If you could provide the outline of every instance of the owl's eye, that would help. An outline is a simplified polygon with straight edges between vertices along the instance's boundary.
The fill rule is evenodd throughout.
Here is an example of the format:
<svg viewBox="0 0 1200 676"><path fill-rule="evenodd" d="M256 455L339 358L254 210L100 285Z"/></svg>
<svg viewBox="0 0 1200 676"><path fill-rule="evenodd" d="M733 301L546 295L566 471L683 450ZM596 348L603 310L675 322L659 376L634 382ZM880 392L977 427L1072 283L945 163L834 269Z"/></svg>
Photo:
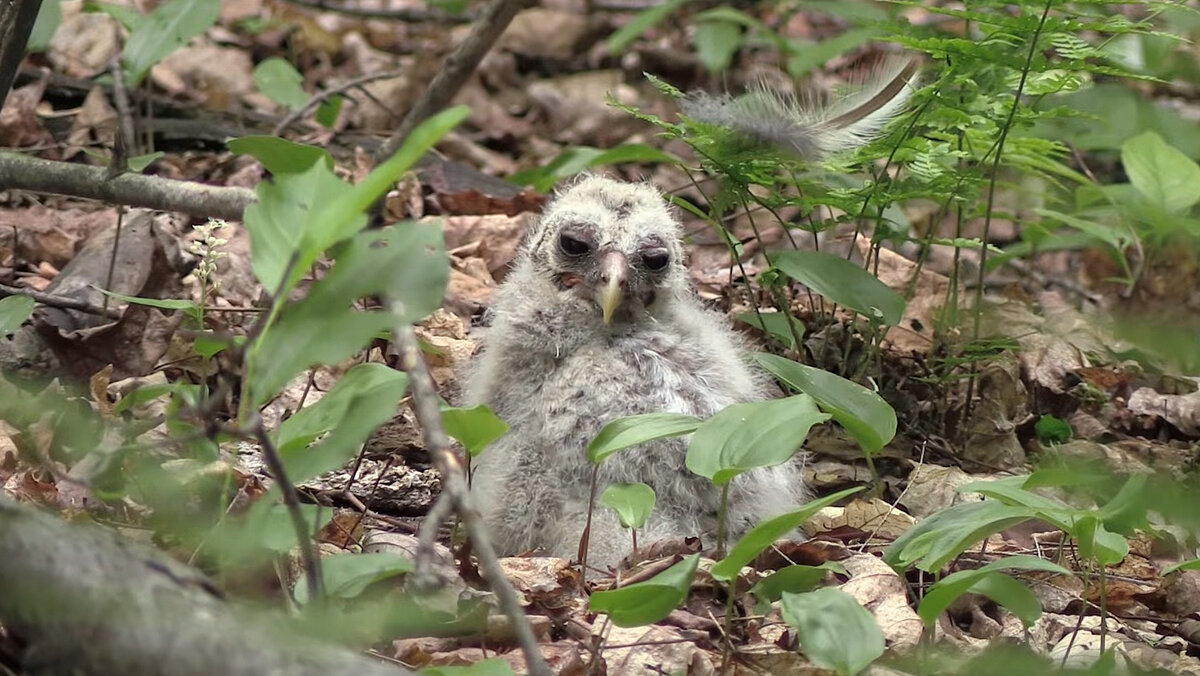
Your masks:
<svg viewBox="0 0 1200 676"><path fill-rule="evenodd" d="M642 261L646 268L655 272L660 271L666 268L670 261L670 253L665 249L651 249L641 252Z"/></svg>
<svg viewBox="0 0 1200 676"><path fill-rule="evenodd" d="M591 244L571 234L563 232L559 234L558 245L560 250L565 254L569 256L581 256L590 252L592 248Z"/></svg>

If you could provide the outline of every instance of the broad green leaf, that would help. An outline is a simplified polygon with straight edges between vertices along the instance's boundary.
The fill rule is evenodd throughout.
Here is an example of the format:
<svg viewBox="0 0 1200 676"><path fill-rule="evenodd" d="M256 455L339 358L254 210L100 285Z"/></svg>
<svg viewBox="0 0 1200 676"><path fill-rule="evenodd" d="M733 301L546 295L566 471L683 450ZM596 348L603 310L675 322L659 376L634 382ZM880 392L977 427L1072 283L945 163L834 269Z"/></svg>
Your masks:
<svg viewBox="0 0 1200 676"><path fill-rule="evenodd" d="M422 676L513 676L514 672L508 662L502 658L490 658L465 666L438 666L419 669L416 673Z"/></svg>
<svg viewBox="0 0 1200 676"><path fill-rule="evenodd" d="M760 606L767 606L771 603L780 599L783 592L800 593L811 591L820 583L829 572L846 573L845 567L836 562L828 561L818 566L792 565L782 568L761 580L750 589L750 593L755 596Z"/></svg>
<svg viewBox="0 0 1200 676"><path fill-rule="evenodd" d="M6 336L16 331L32 314L35 304L33 299L25 296L11 295L0 299L0 337Z"/></svg>
<svg viewBox="0 0 1200 676"><path fill-rule="evenodd" d="M233 153L250 155L260 162L267 171L274 175L304 173L318 161L322 161L327 168L332 169L334 164L332 158L327 151L320 147L296 143L274 136L244 136L227 141L226 145Z"/></svg>
<svg viewBox="0 0 1200 676"><path fill-rule="evenodd" d="M712 567L711 574L715 579L725 581L732 580L741 568L749 563L779 539L798 528L803 522L821 509L835 503L845 497L861 491L864 487L853 487L810 502L799 508L771 518L759 523L742 537L731 549L727 556Z"/></svg>
<svg viewBox="0 0 1200 676"><path fill-rule="evenodd" d="M659 4L652 4L629 20L620 28L609 36L606 44L609 54L617 54L625 50L634 40L682 6L686 0L670 0Z"/></svg>
<svg viewBox="0 0 1200 676"><path fill-rule="evenodd" d="M890 326L900 323L906 304L902 297L861 267L839 256L819 251L785 251L772 254L771 261L775 268L830 300L863 315L870 321Z"/></svg>
<svg viewBox="0 0 1200 676"><path fill-rule="evenodd" d="M1008 610L1022 622L1026 628L1031 627L1041 615L1041 603L1033 591L1017 580L1003 573L992 573L982 577L971 587L970 591L987 597Z"/></svg>
<svg viewBox="0 0 1200 676"><path fill-rule="evenodd" d="M121 59L126 71L126 85L132 87L139 84L151 67L161 61L169 54L204 32L216 22L220 8L220 0L170 0L158 6L143 18L132 28L121 54Z"/></svg>
<svg viewBox="0 0 1200 676"><path fill-rule="evenodd" d="M783 383L814 398L822 409L828 412L856 441L867 454L876 453L894 438L897 427L897 419L894 409L876 393L854 382L827 371L809 366L778 356L765 353L753 353L753 357L760 365Z"/></svg>
<svg viewBox="0 0 1200 676"><path fill-rule="evenodd" d="M1132 184L1147 200L1169 212L1180 213L1189 209L1200 200L1200 166L1181 152L1167 144L1158 134L1152 131L1146 131L1126 141L1121 148L1122 162Z"/></svg>
<svg viewBox="0 0 1200 676"><path fill-rule="evenodd" d="M1040 495L1024 488L1030 477L1024 475L988 481L970 482L959 486L957 490L964 493L975 492L1003 503L1028 508L1031 514L1048 521L1064 531L1073 532L1075 518L1083 512L1056 498Z"/></svg>
<svg viewBox="0 0 1200 676"><path fill-rule="evenodd" d="M787 42L787 52L786 71L794 78L799 78L815 68L829 62L846 53L859 48L880 36L881 30L877 25L863 28L854 28L833 36L816 41L794 39Z"/></svg>
<svg viewBox="0 0 1200 676"><path fill-rule="evenodd" d="M1060 444L1070 441L1072 434L1071 426L1065 421L1052 415L1042 415L1035 424L1034 431L1038 441L1045 445Z"/></svg>
<svg viewBox="0 0 1200 676"><path fill-rule="evenodd" d="M590 463L600 463L611 454L640 444L659 439L684 435L694 432L702 421L696 417L673 413L653 413L619 418L606 424L589 444L586 450L586 455Z"/></svg>
<svg viewBox="0 0 1200 676"><path fill-rule="evenodd" d="M407 387L408 379L404 373L376 363L365 363L352 368L343 375L329 392L314 404L301 409L279 426L277 445L291 482L299 482L345 464L358 450L376 428L393 417ZM308 446L319 435L325 435L318 444Z"/></svg>
<svg viewBox="0 0 1200 676"><path fill-rule="evenodd" d="M332 241L309 239L301 250L302 239L307 230L321 227L315 216L321 205L331 202L350 191L350 186L336 177L324 162L313 162L306 170L297 173L277 174L273 180L260 182L256 189L257 201L244 210L244 223L250 238L251 267L260 284L271 293L286 292ZM365 226L366 220L360 212L357 218ZM291 275L284 280L290 265Z"/></svg>
<svg viewBox="0 0 1200 676"><path fill-rule="evenodd" d="M343 554L321 558L321 569L325 590L329 597L340 599L352 599L357 597L370 585L381 580L412 572L414 567L411 561L391 553L379 552L373 553ZM309 592L306 579L302 576L295 585L294 596L299 603L304 604L309 601Z"/></svg>
<svg viewBox="0 0 1200 676"><path fill-rule="evenodd" d="M197 303L189 299L158 299L130 296L94 287L103 294L126 302L160 309L180 311L191 320L198 324L202 316L202 310Z"/></svg>
<svg viewBox="0 0 1200 676"><path fill-rule="evenodd" d="M777 340L790 350L796 350L798 346L796 337L803 338L805 330L803 323L798 319L786 312L757 313L749 312L739 314L736 318L740 321L756 328ZM788 329L789 319L792 327Z"/></svg>
<svg viewBox="0 0 1200 676"><path fill-rule="evenodd" d="M686 458L686 466L692 472L709 479L717 486L726 484L739 474L752 469L777 465L787 461L799 450L811 426L828 420L830 416L819 411L812 397L804 394L778 399L736 404L727 407L704 422L696 429L689 443Z"/></svg>
<svg viewBox="0 0 1200 676"><path fill-rule="evenodd" d="M1028 627L1040 614L1040 606L1035 603L1036 613L1030 618L1024 598L1018 598L1020 593L1015 594L1005 591L1004 583L992 583L992 587L976 589L976 585L983 579L993 576L1007 577L1000 571L1013 570L1041 571L1070 576L1075 575L1061 566L1037 557L1018 555L1004 557L977 569L959 571L948 575L934 584L927 590L916 611L926 625L932 626L938 616L956 599L964 593L984 593L991 589L999 589L1004 600L1014 602L1018 607L1010 608ZM1004 606L1002 600L988 596ZM1018 614L1018 610L1025 614Z"/></svg>
<svg viewBox="0 0 1200 676"><path fill-rule="evenodd" d="M697 56L708 72L713 73L721 72L728 68L734 55L741 46L744 38L742 27L734 23L721 20L696 21L693 43Z"/></svg>
<svg viewBox="0 0 1200 676"><path fill-rule="evenodd" d="M699 554L692 554L666 570L647 580L624 587L607 591L593 592L589 604L591 611L607 613L614 625L621 627L634 627L654 623L664 618L683 601L686 597L699 562Z"/></svg>
<svg viewBox="0 0 1200 676"><path fill-rule="evenodd" d="M883 653L885 646L883 635L873 616L848 594L838 588L826 588L802 594L782 593L780 607L783 620L796 630L800 645L806 657L816 666L834 671L841 676L851 676L862 671Z"/></svg>
<svg viewBox="0 0 1200 676"><path fill-rule="evenodd" d="M599 497L600 503L614 510L617 514L622 526L626 528L641 528L654 507L656 497L652 488L645 483L619 483L609 484L602 492Z"/></svg>
<svg viewBox="0 0 1200 676"><path fill-rule="evenodd" d="M1080 517L1076 522L1073 534L1076 538L1079 558L1093 560L1103 566L1114 565L1121 562L1129 553L1128 541L1121 535L1108 530L1096 516L1090 514Z"/></svg>
<svg viewBox="0 0 1200 676"><path fill-rule="evenodd" d="M508 425L498 418L486 405L481 404L471 408L445 407L441 409L441 420L447 434L461 444L470 457L475 457L487 446L508 432Z"/></svg>
<svg viewBox="0 0 1200 676"><path fill-rule="evenodd" d="M292 64L278 57L273 57L260 62L253 70L253 81L260 92L276 103L290 110L296 110L303 107L308 102L309 96L303 89L303 77Z"/></svg>
<svg viewBox="0 0 1200 676"><path fill-rule="evenodd" d="M933 573L974 544L993 534L1022 522L1039 517L1037 511L1026 506L1005 504L990 499L979 502L961 503L941 510L919 522L896 539L884 552L883 559L896 570L905 570L914 564L921 570Z"/></svg>
<svg viewBox="0 0 1200 676"><path fill-rule="evenodd" d="M128 31L133 31L143 19L143 15L131 8L111 3L97 2L90 0L85 0L81 11L90 13L94 12L106 14L115 20ZM43 10L45 5L50 3L43 3Z"/></svg>
<svg viewBox="0 0 1200 676"><path fill-rule="evenodd" d="M1173 564L1172 564L1162 569L1161 574L1164 577L1169 574L1177 571L1200 570L1200 559L1192 559Z"/></svg>
<svg viewBox="0 0 1200 676"><path fill-rule="evenodd" d="M156 160L165 155L165 153L160 151L136 156L127 159L127 164L128 168L131 172L140 173L147 167Z"/></svg>
<svg viewBox="0 0 1200 676"><path fill-rule="evenodd" d="M43 52L48 48L50 41L61 22L62 16L61 1L50 0L42 2L36 19L25 48L27 53Z"/></svg>
<svg viewBox="0 0 1200 676"><path fill-rule="evenodd" d="M429 314L440 305L449 270L440 226L434 223L420 224L405 222L383 229L360 233L339 252L334 266L325 277L314 285L304 299L288 306L281 312L278 322L264 335L251 355L253 404L260 405L298 373L318 363L334 363L358 351L380 332L390 329L397 321L410 322ZM398 318L388 311L357 311L349 305L358 298L377 294L388 296L403 304L404 315Z"/></svg>
<svg viewBox="0 0 1200 676"><path fill-rule="evenodd" d="M331 128L336 122L345 99L339 95L335 95L327 98L319 105L314 115L315 120L324 127Z"/></svg>
<svg viewBox="0 0 1200 676"><path fill-rule="evenodd" d="M373 170L348 192L342 193L329 202L323 204L314 221L322 227L305 232L305 239L317 244L323 243L321 250L335 242L347 238L362 227L362 214L369 206L390 189L392 185L447 133L470 115L470 107L460 105L445 110L425 120L411 132L397 152Z"/></svg>
<svg viewBox="0 0 1200 676"><path fill-rule="evenodd" d="M181 386L176 383L164 383L152 385L144 385L125 394L116 403L113 408L113 413L119 415L125 411L168 394L175 393Z"/></svg>

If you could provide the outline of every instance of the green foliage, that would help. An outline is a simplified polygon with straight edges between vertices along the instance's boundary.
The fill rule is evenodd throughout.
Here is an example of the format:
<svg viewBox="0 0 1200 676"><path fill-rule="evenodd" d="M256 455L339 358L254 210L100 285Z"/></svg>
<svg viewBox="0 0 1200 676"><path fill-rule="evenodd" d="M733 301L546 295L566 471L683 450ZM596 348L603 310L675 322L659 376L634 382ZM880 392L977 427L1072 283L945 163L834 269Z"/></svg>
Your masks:
<svg viewBox="0 0 1200 676"><path fill-rule="evenodd" d="M780 608L784 621L796 630L802 649L809 660L818 667L831 670L842 676L849 676L861 672L883 653L885 646L883 634L873 616L848 594L840 589L826 588L802 594L782 593Z"/></svg>
<svg viewBox="0 0 1200 676"><path fill-rule="evenodd" d="M999 571L1011 570L1048 572L1070 577L1075 576L1072 572L1058 565L1037 557L1020 555L1015 555L996 560L977 569L959 571L946 576L932 585L925 593L917 609L918 614L928 627L932 627L941 613L956 599L964 593L972 593L984 595L1010 611L1028 628L1041 616L1041 605L1033 592L1019 582Z"/></svg>
<svg viewBox="0 0 1200 676"><path fill-rule="evenodd" d="M152 66L160 62L168 55L214 25L219 15L220 0L168 0L143 16L113 5L101 4L91 4L88 8L93 11L102 11L111 15L123 24L130 32L121 53L121 60L124 70L123 76L128 86L135 86L141 82Z"/></svg>
<svg viewBox="0 0 1200 676"><path fill-rule="evenodd" d="M1200 166L1181 152L1166 144L1159 135L1150 130L1124 142L1121 149L1121 159L1131 183L1151 205L1171 213L1180 213L1191 209L1200 199Z"/></svg>
<svg viewBox="0 0 1200 676"><path fill-rule="evenodd" d="M1058 444L1065 443L1071 439L1072 433L1070 426L1066 421L1051 415L1041 415L1035 425L1035 435L1041 444Z"/></svg>
<svg viewBox="0 0 1200 676"><path fill-rule="evenodd" d="M805 328L802 322L786 312L759 313L750 312L737 315L738 320L762 331L778 341L789 350L796 350L800 347L796 340L803 337Z"/></svg>
<svg viewBox="0 0 1200 676"><path fill-rule="evenodd" d="M661 162L675 164L682 162L678 157L657 148L643 144L624 144L605 150L582 146L573 146L564 150L552 161L541 167L516 172L507 179L514 184L529 186L539 191L548 191L560 180L573 176L589 168L618 164L644 162Z"/></svg>
<svg viewBox="0 0 1200 676"><path fill-rule="evenodd" d="M32 298L14 295L0 298L0 339L16 331L32 314L35 302Z"/></svg>
<svg viewBox="0 0 1200 676"><path fill-rule="evenodd" d="M718 486L726 485L736 476L752 469L780 464L791 458L800 448L811 426L827 420L830 416L819 411L813 399L807 395L802 394L780 399L730 405L697 427L689 444L686 459L686 467L694 473L709 479Z"/></svg>
<svg viewBox="0 0 1200 676"><path fill-rule="evenodd" d="M448 666L426 667L418 670L417 673L423 676L513 676L513 672L507 661L501 658L489 658L467 666Z"/></svg>
<svg viewBox="0 0 1200 676"><path fill-rule="evenodd" d="M867 271L844 258L820 251L784 251L771 255L772 265L783 273L836 303L861 314L872 322L890 326L898 324L902 318L906 303L903 298Z"/></svg>
<svg viewBox="0 0 1200 676"><path fill-rule="evenodd" d="M508 425L501 420L485 405L480 404L474 407L466 408L443 406L441 410L441 420L447 434L459 442L470 457L475 457L487 446L508 432Z"/></svg>
<svg viewBox="0 0 1200 676"><path fill-rule="evenodd" d="M612 590L595 592L590 597L589 606L592 611L606 613L615 625L621 627L634 627L654 623L664 618L686 598L699 561L699 554L694 554L684 558L676 564L647 580Z"/></svg>
<svg viewBox="0 0 1200 676"><path fill-rule="evenodd" d="M739 570L768 548L777 540L794 531L806 520L825 507L833 504L845 497L861 491L862 487L853 487L810 502L799 508L772 518L758 524L743 536L734 546L726 557L713 566L711 574L716 580L729 581L735 578Z"/></svg>
<svg viewBox="0 0 1200 676"><path fill-rule="evenodd" d="M687 415L664 412L625 417L617 419L605 424L589 444L586 450L586 455L590 463L598 464L610 455L624 449L658 439L693 433L701 423L700 419Z"/></svg>
<svg viewBox="0 0 1200 676"><path fill-rule="evenodd" d="M782 568L756 583L749 591L757 600L756 612L767 614L770 603L780 600L783 592L794 593L801 593L813 590L823 579L830 572L846 575L847 571L840 563L828 561L816 566L795 564Z"/></svg>
<svg viewBox="0 0 1200 676"><path fill-rule="evenodd" d="M280 58L273 57L260 62L253 71L253 80L259 91L276 103L291 111L302 108L310 97L303 89L303 76L288 62Z"/></svg>
<svg viewBox="0 0 1200 676"><path fill-rule="evenodd" d="M635 529L642 527L653 509L656 497L652 488L645 483L616 483L607 485L599 497L599 501L616 512L622 527Z"/></svg>
<svg viewBox="0 0 1200 676"><path fill-rule="evenodd" d="M771 354L756 353L752 356L764 368L785 385L814 398L819 406L833 417L856 441L868 455L878 452L896 435L897 419L894 409L876 393L840 376Z"/></svg>
<svg viewBox="0 0 1200 676"><path fill-rule="evenodd" d="M322 572L325 591L331 598L342 599L352 599L358 597L371 585L377 582L414 571L413 563L394 554L382 553L348 554L326 557L322 560ZM302 578L296 582L294 595L298 603L306 603L310 600L306 580Z"/></svg>

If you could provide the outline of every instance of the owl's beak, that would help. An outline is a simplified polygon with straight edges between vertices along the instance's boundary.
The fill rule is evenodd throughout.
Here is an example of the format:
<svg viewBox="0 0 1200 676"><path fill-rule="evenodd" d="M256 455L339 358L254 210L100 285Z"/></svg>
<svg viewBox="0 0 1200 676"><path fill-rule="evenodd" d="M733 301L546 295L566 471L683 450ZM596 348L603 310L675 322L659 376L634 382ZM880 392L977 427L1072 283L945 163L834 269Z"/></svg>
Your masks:
<svg viewBox="0 0 1200 676"><path fill-rule="evenodd" d="M602 312L603 323L609 324L615 310L620 303L627 272L627 258L617 250L604 253L600 261L600 278L602 285L598 291L598 299Z"/></svg>

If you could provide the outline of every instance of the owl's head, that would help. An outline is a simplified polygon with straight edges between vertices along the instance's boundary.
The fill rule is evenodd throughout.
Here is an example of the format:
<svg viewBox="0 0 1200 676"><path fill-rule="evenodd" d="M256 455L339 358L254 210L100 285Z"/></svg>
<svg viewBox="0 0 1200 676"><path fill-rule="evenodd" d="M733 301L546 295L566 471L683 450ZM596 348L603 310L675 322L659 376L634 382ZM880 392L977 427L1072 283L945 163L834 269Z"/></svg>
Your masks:
<svg viewBox="0 0 1200 676"><path fill-rule="evenodd" d="M633 317L651 305L659 294L677 292L687 286L680 241L681 227L658 192L648 184L620 182L592 175L577 182L558 195L548 206L526 245L526 252L534 266L562 293L569 293L594 303L605 324L624 317Z"/></svg>

